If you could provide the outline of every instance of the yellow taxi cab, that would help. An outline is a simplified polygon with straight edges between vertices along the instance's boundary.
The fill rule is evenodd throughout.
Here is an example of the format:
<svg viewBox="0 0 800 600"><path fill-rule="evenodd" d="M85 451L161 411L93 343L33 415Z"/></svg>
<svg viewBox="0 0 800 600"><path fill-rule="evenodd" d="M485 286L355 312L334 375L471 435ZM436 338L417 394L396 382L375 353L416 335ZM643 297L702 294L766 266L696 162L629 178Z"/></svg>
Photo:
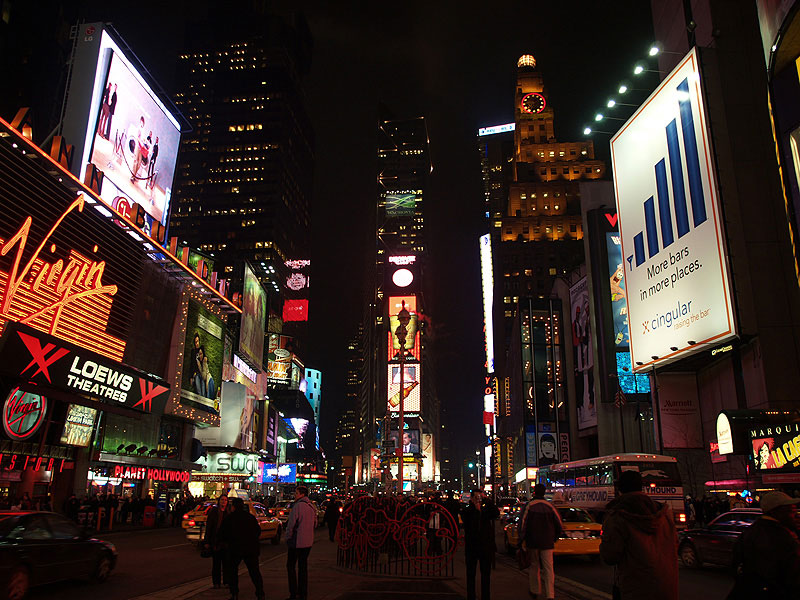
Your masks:
<svg viewBox="0 0 800 600"><path fill-rule="evenodd" d="M268 509L262 505L247 498L243 498L245 509L255 516L261 530L260 540L269 540L276 546L280 541L283 528L281 521L276 517L271 516ZM205 530L207 515L211 507L215 506L217 502L207 502L183 515L182 526L189 540L198 541L202 540Z"/></svg>
<svg viewBox="0 0 800 600"><path fill-rule="evenodd" d="M563 504L553 505L561 517L565 536L558 539L554 547L554 555L599 555L599 549L602 533L602 526L594 520L586 510L574 506ZM518 529L521 525L524 509L518 512L504 528L504 539L506 551L513 554L518 546L519 542Z"/></svg>

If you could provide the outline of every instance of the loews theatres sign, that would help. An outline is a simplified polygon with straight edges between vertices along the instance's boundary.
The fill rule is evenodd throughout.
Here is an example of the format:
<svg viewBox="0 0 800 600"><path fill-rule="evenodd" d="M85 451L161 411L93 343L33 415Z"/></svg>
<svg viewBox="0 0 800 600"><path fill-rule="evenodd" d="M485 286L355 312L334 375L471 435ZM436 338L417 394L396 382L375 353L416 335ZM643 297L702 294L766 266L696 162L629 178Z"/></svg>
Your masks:
<svg viewBox="0 0 800 600"><path fill-rule="evenodd" d="M48 385L60 390L79 393L107 403L116 403L145 412L159 414L163 412L170 386L159 378L144 374L120 363L114 363L98 355L71 345L18 323L9 323L0 339L0 371L6 374L25 379L34 384Z"/></svg>

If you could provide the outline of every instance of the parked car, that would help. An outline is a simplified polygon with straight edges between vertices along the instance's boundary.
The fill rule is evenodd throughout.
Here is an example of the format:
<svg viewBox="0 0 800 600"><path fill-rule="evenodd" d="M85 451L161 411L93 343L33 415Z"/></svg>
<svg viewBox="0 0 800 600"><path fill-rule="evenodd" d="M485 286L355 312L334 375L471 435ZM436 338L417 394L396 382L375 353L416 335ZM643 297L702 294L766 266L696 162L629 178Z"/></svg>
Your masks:
<svg viewBox="0 0 800 600"><path fill-rule="evenodd" d="M679 532L678 554L683 565L689 568L698 568L705 564L713 564L729 566L733 567L733 549L743 531L764 513L759 509L737 509L721 514L704 527L700 527Z"/></svg>
<svg viewBox="0 0 800 600"><path fill-rule="evenodd" d="M554 506L561 517L565 535L557 540L554 549L554 555L581 555L598 556L602 533L602 527L585 509L565 504ZM504 529L505 550L512 555L519 543L518 529L521 525L523 512L519 510Z"/></svg>
<svg viewBox="0 0 800 600"><path fill-rule="evenodd" d="M283 523L276 517L271 515L268 509L261 504L250 500L244 500L245 509L255 516L261 529L260 540L268 540L277 545L280 541L283 529ZM203 537L209 511L217 502L207 502L203 505L183 515L182 526L186 533L187 539L199 542Z"/></svg>
<svg viewBox="0 0 800 600"><path fill-rule="evenodd" d="M13 600L22 600L27 594L30 587L70 579L87 579L99 582L105 581L114 569L117 561L117 551L113 544L89 536L73 522L60 515L50 512L18 511L20 512L0 511L0 596Z"/></svg>

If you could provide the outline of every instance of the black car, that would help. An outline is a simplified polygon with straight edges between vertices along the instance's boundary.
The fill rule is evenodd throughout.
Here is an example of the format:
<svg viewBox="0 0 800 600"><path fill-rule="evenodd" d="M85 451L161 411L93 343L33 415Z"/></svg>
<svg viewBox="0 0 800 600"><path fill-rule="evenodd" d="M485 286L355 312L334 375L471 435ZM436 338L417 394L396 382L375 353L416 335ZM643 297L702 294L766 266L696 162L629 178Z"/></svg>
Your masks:
<svg viewBox="0 0 800 600"><path fill-rule="evenodd" d="M73 522L58 514L47 512L18 512L0 511L0 599L19 600L25 597L30 587L62 580L82 578L103 582L115 567L118 554L113 544L89 537Z"/></svg>
<svg viewBox="0 0 800 600"><path fill-rule="evenodd" d="M733 550L736 543L743 531L762 515L762 511L758 509L738 509L719 515L706 526L679 532L679 542L678 551L682 564L689 568L698 568L705 564L712 564L728 566L733 566Z"/></svg>

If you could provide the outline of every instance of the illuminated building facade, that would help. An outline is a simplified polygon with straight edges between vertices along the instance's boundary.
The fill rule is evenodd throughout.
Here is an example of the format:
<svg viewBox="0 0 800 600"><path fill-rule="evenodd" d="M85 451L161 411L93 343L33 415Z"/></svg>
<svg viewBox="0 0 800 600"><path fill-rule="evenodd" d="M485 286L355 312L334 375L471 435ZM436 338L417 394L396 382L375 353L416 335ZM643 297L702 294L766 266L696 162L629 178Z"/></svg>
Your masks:
<svg viewBox="0 0 800 600"><path fill-rule="evenodd" d="M194 129L185 135L176 174L176 191L170 235L213 256L221 277L236 278L236 262L247 259L256 269L258 278L270 294L270 307L280 315L284 307L274 298L301 297L287 284L294 271L286 262L307 257L310 238L309 208L313 165L313 134L303 101L302 78L309 70L311 39L304 19L254 13L245 18L238 12L236 28L217 21L216 15L201 24L187 25L187 45L179 57L178 65L176 101ZM292 315L302 314L303 306L293 306Z"/></svg>
<svg viewBox="0 0 800 600"><path fill-rule="evenodd" d="M377 193L375 230L376 234L376 252L368 289L366 324L362 337L363 363L359 410L360 462L357 477L358 481L389 484L397 475L397 457L387 448L393 431L398 442L399 406L401 393L403 397L406 430L411 429L416 442L406 461L413 461L411 466L406 466L404 480L414 480L414 487L424 480L432 481L436 476L435 453L440 421L439 404L433 383L433 370L427 366L430 358L426 344L423 313L426 307L424 293L427 250L424 209L431 167L426 120L420 117L400 120L384 120L379 124ZM397 316L404 306L411 314L403 358L399 341L393 334L399 324ZM404 389L400 389L401 362L405 363L403 374ZM426 442L428 453L421 451Z"/></svg>
<svg viewBox="0 0 800 600"><path fill-rule="evenodd" d="M566 414L551 414L550 420L538 419L536 405L550 408L551 396L528 398L531 386L523 389L526 369L534 368L530 360L519 362L524 350L520 346L520 305L526 305L526 315L533 309L530 303L551 296L556 279L584 262L583 229L579 182L605 178L606 163L595 158L592 141L564 142L556 138L555 107L551 104L544 79L532 55L524 55L518 61L513 123L480 129L478 137L484 188L484 206L491 243L494 289L493 309L494 373L497 378L495 400L499 445L495 444L493 466L499 484L507 490L514 482L514 465L537 465L537 435L561 429L558 423L566 420ZM545 364L536 366L552 374L563 367L551 353ZM519 435L534 426L532 435ZM566 390L553 390L554 394L566 394ZM565 412L567 403L560 400L562 408ZM527 328L533 327L529 315ZM528 441L534 446L526 450Z"/></svg>

